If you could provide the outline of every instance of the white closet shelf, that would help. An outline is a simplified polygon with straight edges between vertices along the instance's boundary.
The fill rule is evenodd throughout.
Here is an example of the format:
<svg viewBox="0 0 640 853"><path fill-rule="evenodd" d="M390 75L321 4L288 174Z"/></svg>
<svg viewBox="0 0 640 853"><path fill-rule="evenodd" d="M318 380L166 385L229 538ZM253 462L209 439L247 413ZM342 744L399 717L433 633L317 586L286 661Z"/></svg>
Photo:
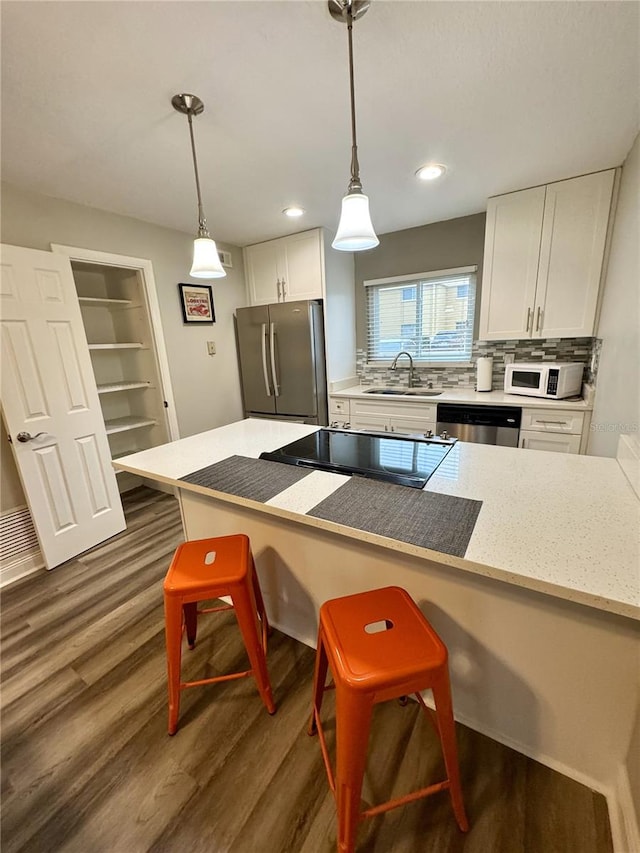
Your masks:
<svg viewBox="0 0 640 853"><path fill-rule="evenodd" d="M91 344L88 345L89 350L93 351L100 350L134 349L140 349L144 347L144 344L137 342L133 342L129 343L113 343Z"/></svg>
<svg viewBox="0 0 640 853"><path fill-rule="evenodd" d="M113 392L144 388L150 388L150 382L146 381L124 381L119 383L101 384L97 385L98 394L104 394Z"/></svg>
<svg viewBox="0 0 640 853"><path fill-rule="evenodd" d="M78 299L80 303L88 305L93 305L97 306L102 305L132 305L133 301L128 299L124 299L89 297L79 296Z"/></svg>
<svg viewBox="0 0 640 853"><path fill-rule="evenodd" d="M156 421L150 418L131 416L126 416L105 421L106 433L108 435L117 433L155 425Z"/></svg>

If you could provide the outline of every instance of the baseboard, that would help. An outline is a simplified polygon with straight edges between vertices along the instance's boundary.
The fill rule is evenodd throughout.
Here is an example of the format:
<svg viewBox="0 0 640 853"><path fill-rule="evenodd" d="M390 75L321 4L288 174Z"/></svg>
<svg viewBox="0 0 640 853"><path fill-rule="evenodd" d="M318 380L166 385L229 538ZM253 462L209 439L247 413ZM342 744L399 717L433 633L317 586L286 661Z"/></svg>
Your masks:
<svg viewBox="0 0 640 853"><path fill-rule="evenodd" d="M14 582L38 571L44 568L44 562L40 550L37 548L24 552L18 557L3 563L0 569L0 589Z"/></svg>
<svg viewBox="0 0 640 853"><path fill-rule="evenodd" d="M618 770L614 785L607 797L613 843L614 853L633 853L640 850L640 828L638 822L638 817L627 771L622 764Z"/></svg>
<svg viewBox="0 0 640 853"><path fill-rule="evenodd" d="M455 717L458 722L496 741L605 796L607 801L614 853L640 853L640 829L634 800L626 768L622 764L618 769L614 784L607 784L575 769L545 754L529 748L487 727L479 726L476 721L456 713ZM430 690L424 698L427 704L434 708Z"/></svg>
<svg viewBox="0 0 640 853"><path fill-rule="evenodd" d="M567 777L572 779L607 797L611 794L611 788L605 783L575 769L552 757L534 749L529 748L521 743L486 726L478 725L477 721L469 718L455 710L455 696L454 698L454 715L456 720L467 727L532 759ZM424 697L426 704L432 708L434 707L430 690Z"/></svg>

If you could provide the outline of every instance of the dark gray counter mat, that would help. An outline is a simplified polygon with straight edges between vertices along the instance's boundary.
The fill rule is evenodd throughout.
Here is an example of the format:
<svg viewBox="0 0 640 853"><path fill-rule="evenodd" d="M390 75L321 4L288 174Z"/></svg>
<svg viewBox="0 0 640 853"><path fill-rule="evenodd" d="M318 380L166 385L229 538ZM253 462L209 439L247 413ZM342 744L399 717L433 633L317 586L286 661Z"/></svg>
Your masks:
<svg viewBox="0 0 640 853"><path fill-rule="evenodd" d="M265 502L311 473L311 470L271 461L237 456L233 456L180 478L183 481L252 500Z"/></svg>
<svg viewBox="0 0 640 853"><path fill-rule="evenodd" d="M463 558L483 502L378 482L354 476L349 481L309 511L308 515L339 523L354 528Z"/></svg>

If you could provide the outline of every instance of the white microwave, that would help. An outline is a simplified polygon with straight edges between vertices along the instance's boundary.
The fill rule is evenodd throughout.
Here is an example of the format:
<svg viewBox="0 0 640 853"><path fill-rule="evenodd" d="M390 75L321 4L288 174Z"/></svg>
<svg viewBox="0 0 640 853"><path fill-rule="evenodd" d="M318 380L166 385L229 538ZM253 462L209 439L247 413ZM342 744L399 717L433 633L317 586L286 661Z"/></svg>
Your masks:
<svg viewBox="0 0 640 853"><path fill-rule="evenodd" d="M505 374L504 389L506 393L540 397L554 399L560 399L582 394L582 378L584 366L582 363L543 362L535 363L521 363L515 362L505 366Z"/></svg>

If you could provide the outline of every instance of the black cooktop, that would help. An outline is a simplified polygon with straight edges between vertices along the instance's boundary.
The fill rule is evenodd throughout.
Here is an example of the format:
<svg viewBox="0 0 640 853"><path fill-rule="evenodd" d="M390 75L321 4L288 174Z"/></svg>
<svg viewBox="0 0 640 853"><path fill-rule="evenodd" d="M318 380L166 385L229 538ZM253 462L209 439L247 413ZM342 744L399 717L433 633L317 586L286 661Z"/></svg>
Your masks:
<svg viewBox="0 0 640 853"><path fill-rule="evenodd" d="M451 448L454 442L444 442L438 439L416 439L403 436L389 436L369 433L322 429L274 451L261 453L259 458L288 464L314 468L345 474L353 474L420 489L424 486Z"/></svg>

